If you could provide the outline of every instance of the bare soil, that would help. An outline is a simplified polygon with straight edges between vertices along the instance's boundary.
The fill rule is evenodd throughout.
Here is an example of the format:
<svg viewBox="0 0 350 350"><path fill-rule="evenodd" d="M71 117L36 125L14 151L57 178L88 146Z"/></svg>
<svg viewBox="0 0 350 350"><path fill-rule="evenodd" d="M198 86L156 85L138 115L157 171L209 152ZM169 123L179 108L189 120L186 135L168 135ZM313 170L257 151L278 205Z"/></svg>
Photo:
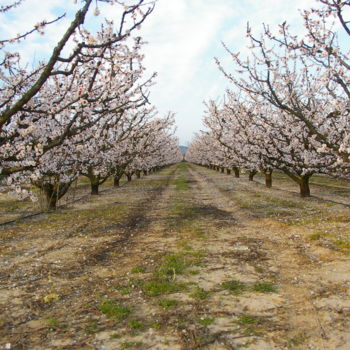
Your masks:
<svg viewBox="0 0 350 350"><path fill-rule="evenodd" d="M276 350L285 349L350 350L350 215L348 207L318 198L301 199L294 193L266 188L260 184L222 174L190 164L181 163L130 183L122 187L71 205L52 213L44 214L0 228L0 349L46 350L51 349L101 349L218 350L225 349Z"/></svg>

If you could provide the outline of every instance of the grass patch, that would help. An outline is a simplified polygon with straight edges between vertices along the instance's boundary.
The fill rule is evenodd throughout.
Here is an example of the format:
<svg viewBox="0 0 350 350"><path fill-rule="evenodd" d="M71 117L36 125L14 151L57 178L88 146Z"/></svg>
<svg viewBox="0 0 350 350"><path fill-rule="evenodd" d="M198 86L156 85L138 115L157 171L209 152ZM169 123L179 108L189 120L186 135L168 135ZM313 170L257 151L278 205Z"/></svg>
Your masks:
<svg viewBox="0 0 350 350"><path fill-rule="evenodd" d="M257 273L264 273L265 270L263 270L265 269L260 266L255 266L254 268Z"/></svg>
<svg viewBox="0 0 350 350"><path fill-rule="evenodd" d="M350 222L350 216L333 216L328 218L327 217L327 222L336 223L346 223Z"/></svg>
<svg viewBox="0 0 350 350"><path fill-rule="evenodd" d="M46 321L49 327L52 328L65 328L68 326L66 325L61 324L57 318L53 317L49 317Z"/></svg>
<svg viewBox="0 0 350 350"><path fill-rule="evenodd" d="M204 326L208 326L214 323L215 319L216 318L208 316L203 318L199 318L198 317L197 322Z"/></svg>
<svg viewBox="0 0 350 350"><path fill-rule="evenodd" d="M130 320L129 323L129 325L132 329L137 330L141 330L145 328L145 326L143 322L142 321L134 320Z"/></svg>
<svg viewBox="0 0 350 350"><path fill-rule="evenodd" d="M45 218L40 220L31 222L31 226L33 230L43 231L44 230L54 230L58 232L62 232L64 231L72 235L82 235L95 234L97 230L106 225L107 226L115 223L116 221L121 220L127 215L127 206L124 204L119 204L117 205L113 205L109 207L103 207L91 209L70 211L60 210L56 212L51 212L46 214ZM18 229L26 229L29 223L22 222L18 224Z"/></svg>
<svg viewBox="0 0 350 350"><path fill-rule="evenodd" d="M121 295L126 296L124 295L129 295L131 292L132 291L128 288L121 288L119 291Z"/></svg>
<svg viewBox="0 0 350 350"><path fill-rule="evenodd" d="M246 285L246 284L236 280L232 280L232 281L223 282L220 286L221 288L225 290L229 290L231 292L235 295L239 295L241 294L248 289Z"/></svg>
<svg viewBox="0 0 350 350"><path fill-rule="evenodd" d="M124 342L120 345L120 349L125 349L136 348L140 348L145 344L142 342L135 342L127 341L129 342Z"/></svg>
<svg viewBox="0 0 350 350"><path fill-rule="evenodd" d="M257 283L252 286L252 291L266 293L274 293L278 290L276 288L273 284L266 282L260 282L262 283Z"/></svg>
<svg viewBox="0 0 350 350"><path fill-rule="evenodd" d="M334 243L337 248L346 250L350 249L350 241L344 240L336 240L335 243Z"/></svg>
<svg viewBox="0 0 350 350"><path fill-rule="evenodd" d="M185 171L188 170L188 166L189 166L187 162L182 162L178 165L178 169L183 170L181 171Z"/></svg>
<svg viewBox="0 0 350 350"><path fill-rule="evenodd" d="M86 325L85 328L85 332L88 334L92 334L97 333L100 329L100 328L97 321L95 320L90 319Z"/></svg>
<svg viewBox="0 0 350 350"><path fill-rule="evenodd" d="M177 247L178 247L186 251L190 251L194 249L189 245L188 240L182 240L178 242L177 243Z"/></svg>
<svg viewBox="0 0 350 350"><path fill-rule="evenodd" d="M300 332L291 338L287 341L287 347L290 348L294 348L292 347L298 346L302 344L309 338L304 332Z"/></svg>
<svg viewBox="0 0 350 350"><path fill-rule="evenodd" d="M140 273L144 273L146 270L146 268L142 266L139 266L135 267L131 269L131 273L135 274Z"/></svg>
<svg viewBox="0 0 350 350"><path fill-rule="evenodd" d="M159 322L153 322L155 323L151 323L150 327L154 329L158 330L162 328L162 324Z"/></svg>
<svg viewBox="0 0 350 350"><path fill-rule="evenodd" d="M154 297L174 293L186 289L186 284L176 282L176 277L186 273L188 268L199 264L202 256L201 252L183 252L179 253L176 253L163 256L160 261L159 267L154 271L152 279L145 281L138 281L133 285L141 289L147 297Z"/></svg>
<svg viewBox="0 0 350 350"><path fill-rule="evenodd" d="M18 210L33 206L34 207L33 203L29 202L28 200L18 201L13 201L9 200L11 201L0 201L0 209L3 209L5 213L8 212L10 213L15 211Z"/></svg>
<svg viewBox="0 0 350 350"><path fill-rule="evenodd" d="M141 287L141 286L143 282L141 279L137 279L137 278L130 277L128 280L128 288L132 288L132 289L136 288Z"/></svg>
<svg viewBox="0 0 350 350"><path fill-rule="evenodd" d="M316 232L314 233L309 235L309 238L312 240L320 240L321 238L328 237L331 235L325 232Z"/></svg>
<svg viewBox="0 0 350 350"><path fill-rule="evenodd" d="M307 207L306 203L291 200L287 200L274 197L270 197L265 195L261 195L254 193L254 197L247 199L238 199L239 206L243 209L251 210L252 211L263 216L290 216L294 214L290 209L306 209Z"/></svg>
<svg viewBox="0 0 350 350"><path fill-rule="evenodd" d="M170 294L173 293L180 291L184 289L184 284L175 283L174 281L160 280L150 280L152 281L147 281L143 284L141 288L145 295L149 297L153 297Z"/></svg>
<svg viewBox="0 0 350 350"><path fill-rule="evenodd" d="M56 302L60 300L60 296L58 294L54 293L51 293L43 297L43 301L46 303L52 303Z"/></svg>
<svg viewBox="0 0 350 350"><path fill-rule="evenodd" d="M186 183L186 178L184 176L180 176L172 181L172 184L176 186L176 190L180 191L184 191L188 190L189 187L187 181Z"/></svg>
<svg viewBox="0 0 350 350"><path fill-rule="evenodd" d="M239 318L236 323L241 326L247 327L248 326L254 325L258 323L258 319L253 316L244 314L243 314L239 316Z"/></svg>
<svg viewBox="0 0 350 350"><path fill-rule="evenodd" d="M245 314L241 314L238 319L235 323L239 326L243 328L244 328L244 333L248 335L258 335L257 326L258 326L260 322L258 318L250 315Z"/></svg>
<svg viewBox="0 0 350 350"><path fill-rule="evenodd" d="M159 301L158 305L164 308L165 309L173 308L174 307L178 305L180 303L176 300L172 299L163 299Z"/></svg>
<svg viewBox="0 0 350 350"><path fill-rule="evenodd" d="M120 304L113 300L109 300L107 299L102 302L99 306L99 310L105 315L109 318L115 320L122 320L127 318L131 312L131 309L128 307Z"/></svg>
<svg viewBox="0 0 350 350"><path fill-rule="evenodd" d="M177 275L181 275L186 273L186 271L189 267L198 266L201 262L204 255L202 252L196 252L190 251L188 252L184 252L172 254L167 255L162 258L159 268L155 271L154 276L159 279L170 278L175 279Z"/></svg>
<svg viewBox="0 0 350 350"><path fill-rule="evenodd" d="M260 335L270 329L274 329L275 326L272 321L267 318L268 317L259 316L255 316L247 314L241 314L235 322L238 325L243 328L244 328L244 334L256 336Z"/></svg>
<svg viewBox="0 0 350 350"><path fill-rule="evenodd" d="M183 274L186 268L190 266L191 266L191 262L187 260L185 254L171 254L173 255L168 255L163 258L163 261L160 267L156 273L157 275L164 276L172 276L176 275Z"/></svg>
<svg viewBox="0 0 350 350"><path fill-rule="evenodd" d="M195 291L190 295L193 299L199 300L203 300L207 299L210 295L210 292L198 287L197 287Z"/></svg>
<svg viewBox="0 0 350 350"><path fill-rule="evenodd" d="M115 333L111 335L110 338L113 339L119 339L123 336L119 335L121 334Z"/></svg>

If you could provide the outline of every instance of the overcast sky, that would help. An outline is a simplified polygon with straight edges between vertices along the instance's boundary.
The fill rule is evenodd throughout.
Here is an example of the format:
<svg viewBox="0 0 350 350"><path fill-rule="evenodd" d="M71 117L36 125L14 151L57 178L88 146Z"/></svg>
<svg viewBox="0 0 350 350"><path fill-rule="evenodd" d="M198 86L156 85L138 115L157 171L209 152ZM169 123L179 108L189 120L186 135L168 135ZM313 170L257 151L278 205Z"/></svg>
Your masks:
<svg viewBox="0 0 350 350"><path fill-rule="evenodd" d="M176 113L177 133L181 144L186 145L191 139L194 133L202 128L201 121L204 109L203 101L210 98L219 99L224 93L229 84L218 70L214 62L214 57L218 57L229 70L231 60L220 42L224 41L231 50L244 52L246 44L245 31L248 20L254 32L259 32L263 22L274 26L287 20L292 26L294 32L300 32L302 28L302 21L298 10L305 8L306 4L310 7L315 5L315 0L158 0L155 10L143 25L139 34L149 43L144 47L145 56L145 64L149 72L158 72L157 83L152 89L151 100L162 115L171 110ZM23 6L19 7L11 16L0 17L0 30L2 38L25 30L43 19L51 19L68 7L69 12L73 15L76 8L72 0L26 0ZM37 37L27 41L19 48L24 57L30 64L50 53L54 43L64 31L71 18L68 18L50 27L43 38ZM117 11L109 6L105 9L101 6L102 16L118 17ZM91 14L87 21L94 20Z"/></svg>

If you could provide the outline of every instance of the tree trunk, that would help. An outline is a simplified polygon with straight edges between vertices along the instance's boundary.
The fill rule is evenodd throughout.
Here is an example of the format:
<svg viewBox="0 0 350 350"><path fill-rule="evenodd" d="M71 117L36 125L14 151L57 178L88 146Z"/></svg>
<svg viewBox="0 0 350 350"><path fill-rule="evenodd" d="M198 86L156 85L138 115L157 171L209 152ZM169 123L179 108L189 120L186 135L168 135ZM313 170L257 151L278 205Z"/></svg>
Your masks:
<svg viewBox="0 0 350 350"><path fill-rule="evenodd" d="M98 195L99 193L99 184L98 182L96 183L92 183L91 181L91 195Z"/></svg>
<svg viewBox="0 0 350 350"><path fill-rule="evenodd" d="M236 178L239 178L240 176L240 171L238 167L233 167L233 170Z"/></svg>
<svg viewBox="0 0 350 350"><path fill-rule="evenodd" d="M137 169L136 174L137 179L140 179L141 177L141 172L142 171L138 170Z"/></svg>
<svg viewBox="0 0 350 350"><path fill-rule="evenodd" d="M256 170L252 170L250 171L249 172L249 181L253 181L253 179L257 172Z"/></svg>
<svg viewBox="0 0 350 350"><path fill-rule="evenodd" d="M226 171L228 176L229 175L231 174L231 170L227 168Z"/></svg>
<svg viewBox="0 0 350 350"><path fill-rule="evenodd" d="M55 184L49 183L34 183L37 187L44 191L46 199L47 207L48 210L56 210L58 201L61 198L66 194L71 184L72 183L53 183Z"/></svg>
<svg viewBox="0 0 350 350"><path fill-rule="evenodd" d="M265 184L267 188L271 188L272 186L272 171L268 170L270 171L264 171L265 177Z"/></svg>
<svg viewBox="0 0 350 350"><path fill-rule="evenodd" d="M114 187L119 187L120 185L120 177L116 176L114 178Z"/></svg>
<svg viewBox="0 0 350 350"><path fill-rule="evenodd" d="M299 183L300 191L300 196L303 197L310 197L310 191L309 182L310 176L306 175L307 176L302 176Z"/></svg>
<svg viewBox="0 0 350 350"><path fill-rule="evenodd" d="M132 174L126 174L127 178L127 181L130 182L131 182L132 178Z"/></svg>
<svg viewBox="0 0 350 350"><path fill-rule="evenodd" d="M225 172L225 168L223 167L221 167L221 173L224 173Z"/></svg>
<svg viewBox="0 0 350 350"><path fill-rule="evenodd" d="M41 188L44 190L46 196L47 208L49 210L56 210L57 206L57 202L58 200L56 191L54 189L54 185L50 184L43 184L45 185Z"/></svg>
<svg viewBox="0 0 350 350"><path fill-rule="evenodd" d="M144 176L147 176L148 174L147 170L144 170L143 173Z"/></svg>

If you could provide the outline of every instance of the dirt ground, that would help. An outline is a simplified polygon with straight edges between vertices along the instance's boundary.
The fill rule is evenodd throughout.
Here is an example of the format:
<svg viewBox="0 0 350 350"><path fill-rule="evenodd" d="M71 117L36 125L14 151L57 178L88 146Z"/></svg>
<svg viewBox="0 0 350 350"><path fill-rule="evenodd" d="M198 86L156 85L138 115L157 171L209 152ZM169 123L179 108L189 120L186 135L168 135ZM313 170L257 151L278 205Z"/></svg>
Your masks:
<svg viewBox="0 0 350 350"><path fill-rule="evenodd" d="M257 350L303 349L322 350L350 350L350 214L349 207L317 198L301 199L295 193L266 188L258 183L240 179L187 163L181 163L90 199L76 203L50 214L44 214L0 228L0 349L46 350L51 349L82 349L113 350L117 349L202 350L240 349Z"/></svg>

